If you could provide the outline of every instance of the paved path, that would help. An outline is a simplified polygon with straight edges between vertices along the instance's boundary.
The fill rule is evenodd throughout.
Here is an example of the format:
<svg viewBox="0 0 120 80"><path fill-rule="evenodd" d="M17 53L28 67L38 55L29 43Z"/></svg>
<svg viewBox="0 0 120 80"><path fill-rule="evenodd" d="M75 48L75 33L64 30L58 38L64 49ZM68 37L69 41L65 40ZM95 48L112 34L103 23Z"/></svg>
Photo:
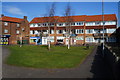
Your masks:
<svg viewBox="0 0 120 80"><path fill-rule="evenodd" d="M96 78L112 78L111 69L110 71L109 67L102 58L101 55L100 47L98 47L100 46L96 47L92 53L87 57L81 65L76 68L68 69L39 69L29 68L21 67L11 66L4 63L3 64L3 77L6 78L85 78L89 80L89 79ZM9 50L4 47L3 48L3 63L5 59L9 54Z"/></svg>

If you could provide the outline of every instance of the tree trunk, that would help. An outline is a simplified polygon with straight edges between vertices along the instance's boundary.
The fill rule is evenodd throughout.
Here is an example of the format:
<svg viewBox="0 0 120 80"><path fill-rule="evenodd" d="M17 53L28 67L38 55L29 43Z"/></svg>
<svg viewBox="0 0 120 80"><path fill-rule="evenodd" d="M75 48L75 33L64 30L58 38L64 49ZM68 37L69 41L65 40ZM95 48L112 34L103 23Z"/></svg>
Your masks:
<svg viewBox="0 0 120 80"><path fill-rule="evenodd" d="M49 34L48 45L48 50L50 50L50 31L49 29Z"/></svg>
<svg viewBox="0 0 120 80"><path fill-rule="evenodd" d="M68 49L70 49L70 36L68 39Z"/></svg>
<svg viewBox="0 0 120 80"><path fill-rule="evenodd" d="M22 47L22 37L20 37L20 47Z"/></svg>

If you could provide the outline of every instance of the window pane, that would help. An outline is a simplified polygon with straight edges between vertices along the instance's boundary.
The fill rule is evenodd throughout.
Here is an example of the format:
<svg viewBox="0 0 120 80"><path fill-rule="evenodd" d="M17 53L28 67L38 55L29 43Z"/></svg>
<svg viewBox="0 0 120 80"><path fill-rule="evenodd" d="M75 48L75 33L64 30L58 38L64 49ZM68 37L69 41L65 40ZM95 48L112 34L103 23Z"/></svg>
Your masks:
<svg viewBox="0 0 120 80"><path fill-rule="evenodd" d="M8 24L8 22L4 22L4 25L7 26Z"/></svg>

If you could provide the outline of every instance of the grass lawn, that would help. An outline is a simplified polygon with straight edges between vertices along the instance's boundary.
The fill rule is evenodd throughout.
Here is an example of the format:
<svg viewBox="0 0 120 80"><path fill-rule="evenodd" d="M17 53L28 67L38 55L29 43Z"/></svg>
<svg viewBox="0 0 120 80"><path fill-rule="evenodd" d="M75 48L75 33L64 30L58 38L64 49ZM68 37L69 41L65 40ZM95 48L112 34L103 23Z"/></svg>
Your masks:
<svg viewBox="0 0 120 80"><path fill-rule="evenodd" d="M15 45L13 46L7 46L7 49L8 47L11 53L7 59L6 62L8 64L18 66L30 67L35 68L68 68L77 67L86 57L93 49L95 47L91 46L90 45L90 49L86 50L83 48L86 48L82 46L76 47L72 47L68 50L66 46L52 46L50 51L47 50L47 46L39 46L25 45L21 47Z"/></svg>

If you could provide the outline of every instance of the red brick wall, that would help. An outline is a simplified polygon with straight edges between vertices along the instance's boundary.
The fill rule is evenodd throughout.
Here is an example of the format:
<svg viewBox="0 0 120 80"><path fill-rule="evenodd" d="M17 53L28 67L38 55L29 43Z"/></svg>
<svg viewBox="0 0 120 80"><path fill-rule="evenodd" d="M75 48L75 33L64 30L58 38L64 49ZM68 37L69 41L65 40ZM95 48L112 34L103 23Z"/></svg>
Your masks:
<svg viewBox="0 0 120 80"><path fill-rule="evenodd" d="M29 22L26 20L23 21L19 23L20 25L20 27L17 27L17 23L13 22L8 22L8 24L6 27L4 24L5 21L2 22L2 34L5 35L9 34L10 36L9 40L9 44L17 44L17 40L20 40L20 37L21 35L22 34L22 36L24 40L29 40L29 31L30 33L29 29L30 31L29 26ZM4 33L4 29L7 29L8 31L8 33ZM18 29L20 33L21 33L21 34L20 34L17 34L16 32ZM26 29L24 30L26 31L22 32L22 28ZM28 36L28 37L27 38L27 36Z"/></svg>

